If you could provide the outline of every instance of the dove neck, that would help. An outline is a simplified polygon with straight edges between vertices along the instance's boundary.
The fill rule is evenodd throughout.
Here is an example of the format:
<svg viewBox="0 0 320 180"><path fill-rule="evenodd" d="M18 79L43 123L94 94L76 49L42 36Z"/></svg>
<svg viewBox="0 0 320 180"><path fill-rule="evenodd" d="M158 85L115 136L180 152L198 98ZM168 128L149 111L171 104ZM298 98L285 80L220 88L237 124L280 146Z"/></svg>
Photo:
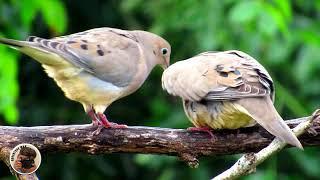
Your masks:
<svg viewBox="0 0 320 180"><path fill-rule="evenodd" d="M151 70L159 63L157 60L157 58L154 52L155 52L156 47L156 43L159 37L156 35L152 33L144 31L133 31L132 33L136 36L141 49L143 55L145 59L145 63L147 64L147 71L149 74Z"/></svg>
<svg viewBox="0 0 320 180"><path fill-rule="evenodd" d="M151 53L152 54L148 53L145 53L145 57L146 59L145 58L146 65L147 73L148 75L157 64L156 59L157 58L152 57L155 56Z"/></svg>

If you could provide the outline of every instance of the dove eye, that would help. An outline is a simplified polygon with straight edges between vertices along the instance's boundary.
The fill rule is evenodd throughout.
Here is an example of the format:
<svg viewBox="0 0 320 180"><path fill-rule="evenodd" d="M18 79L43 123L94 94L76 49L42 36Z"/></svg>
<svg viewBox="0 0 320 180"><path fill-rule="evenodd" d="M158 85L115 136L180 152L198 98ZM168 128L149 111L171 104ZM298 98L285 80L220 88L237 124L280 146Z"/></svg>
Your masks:
<svg viewBox="0 0 320 180"><path fill-rule="evenodd" d="M168 53L168 49L166 48L162 48L161 51L162 55L164 55Z"/></svg>

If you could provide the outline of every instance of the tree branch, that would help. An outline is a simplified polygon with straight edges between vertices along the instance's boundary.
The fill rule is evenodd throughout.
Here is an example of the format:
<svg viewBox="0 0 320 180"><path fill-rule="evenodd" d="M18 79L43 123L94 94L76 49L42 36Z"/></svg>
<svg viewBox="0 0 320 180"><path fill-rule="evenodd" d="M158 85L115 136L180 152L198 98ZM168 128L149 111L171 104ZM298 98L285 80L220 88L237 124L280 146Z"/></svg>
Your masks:
<svg viewBox="0 0 320 180"><path fill-rule="evenodd" d="M198 165L198 157L203 156L224 155L241 153L256 152L265 147L271 142L274 137L261 127L257 126L235 130L217 130L213 131L214 137L211 137L208 133L202 132L190 132L185 130L177 129L142 127L130 127L126 129L103 129L99 135L92 135L92 132L97 129L90 124L85 125L46 126L32 127L22 127L0 126L0 159L6 162L8 157L8 152L17 145L21 143L30 143L34 145L39 149L41 153L60 152L81 152L91 154L116 153L132 153L155 154L162 154L176 156L187 162L190 166L195 167ZM310 130L299 138L304 147L309 146L316 146L320 145L320 120L315 120ZM307 120L307 117L287 121L290 127L294 127L301 122Z"/></svg>

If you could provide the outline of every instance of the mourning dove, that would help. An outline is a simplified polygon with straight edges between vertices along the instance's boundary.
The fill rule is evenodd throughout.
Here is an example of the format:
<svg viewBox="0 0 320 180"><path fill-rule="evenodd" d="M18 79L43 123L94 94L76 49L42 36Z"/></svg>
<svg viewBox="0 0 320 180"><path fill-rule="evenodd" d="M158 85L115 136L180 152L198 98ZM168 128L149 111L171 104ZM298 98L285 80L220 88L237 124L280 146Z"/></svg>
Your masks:
<svg viewBox="0 0 320 180"><path fill-rule="evenodd" d="M189 59L175 63L165 70L162 77L162 86L168 93L182 98L185 112L190 120L197 128L228 129L235 129L252 126L257 122L269 132L285 142L302 149L302 145L283 120L276 110L273 104L274 96L274 87L272 79L264 67L253 58L246 54L240 51L231 50L222 52L205 52Z"/></svg>
<svg viewBox="0 0 320 180"><path fill-rule="evenodd" d="M8 45L33 58L42 64L42 66L50 77L54 79L57 84L69 99L79 102L83 105L85 111L91 118L94 124L102 125L106 127L126 127L109 122L103 113L108 106L113 102L136 91L144 82L152 69L157 65L161 65L165 70L169 65L171 48L168 42L162 38L152 33L143 31L129 31L112 28L95 28L87 31L51 39L47 39L31 36L26 41L22 41L0 38L0 43Z"/></svg>

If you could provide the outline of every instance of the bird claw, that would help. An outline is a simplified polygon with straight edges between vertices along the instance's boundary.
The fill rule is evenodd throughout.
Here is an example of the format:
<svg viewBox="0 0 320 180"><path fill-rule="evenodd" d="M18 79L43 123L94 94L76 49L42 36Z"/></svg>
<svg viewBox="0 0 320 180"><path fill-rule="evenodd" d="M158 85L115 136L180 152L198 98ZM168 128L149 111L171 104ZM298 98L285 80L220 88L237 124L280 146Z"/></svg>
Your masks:
<svg viewBox="0 0 320 180"><path fill-rule="evenodd" d="M98 116L100 121L99 121L101 124L102 125L106 128L126 128L129 127L123 124L119 124L111 122L108 121L106 117L103 113L99 113L97 114Z"/></svg>
<svg viewBox="0 0 320 180"><path fill-rule="evenodd" d="M97 126L97 129L93 132L92 133L93 136L99 135L104 128L109 128L120 129L124 129L128 128L128 126L123 124L119 124L110 122L109 121L108 126L106 126L103 124L99 122L97 123L99 124L95 124L93 121L93 126Z"/></svg>
<svg viewBox="0 0 320 180"><path fill-rule="evenodd" d="M109 128L122 129L128 128L128 126L124 124L119 124L111 122L109 122L109 124L110 126L106 128Z"/></svg>
<svg viewBox="0 0 320 180"><path fill-rule="evenodd" d="M105 127L103 126L98 124L98 126L96 130L92 132L92 136L95 136L100 134L102 129ZM94 126L96 125L94 124L93 124Z"/></svg>
<svg viewBox="0 0 320 180"><path fill-rule="evenodd" d="M100 134L101 130L104 128L108 128L123 129L128 128L128 126L123 124L119 124L111 122L108 121L106 117L103 113L96 113L92 108L89 112L88 110L88 114L92 120L92 125L98 127L92 134L92 135L96 135Z"/></svg>
<svg viewBox="0 0 320 180"><path fill-rule="evenodd" d="M187 128L188 131L199 132L205 132L209 134L211 138L214 138L215 140L215 135L213 134L211 130L213 130L211 128L207 127L191 127Z"/></svg>
<svg viewBox="0 0 320 180"><path fill-rule="evenodd" d="M93 126L97 126L97 129L91 134L94 135L99 135L101 133L102 129L106 128L123 129L128 128L128 126L123 124L119 124L108 121L105 115L101 113L97 113L99 114L93 114L95 115L90 114L91 116L89 117L93 117L92 120L92 122Z"/></svg>
<svg viewBox="0 0 320 180"><path fill-rule="evenodd" d="M99 126L100 124L98 120L92 120L92 125L95 126Z"/></svg>

